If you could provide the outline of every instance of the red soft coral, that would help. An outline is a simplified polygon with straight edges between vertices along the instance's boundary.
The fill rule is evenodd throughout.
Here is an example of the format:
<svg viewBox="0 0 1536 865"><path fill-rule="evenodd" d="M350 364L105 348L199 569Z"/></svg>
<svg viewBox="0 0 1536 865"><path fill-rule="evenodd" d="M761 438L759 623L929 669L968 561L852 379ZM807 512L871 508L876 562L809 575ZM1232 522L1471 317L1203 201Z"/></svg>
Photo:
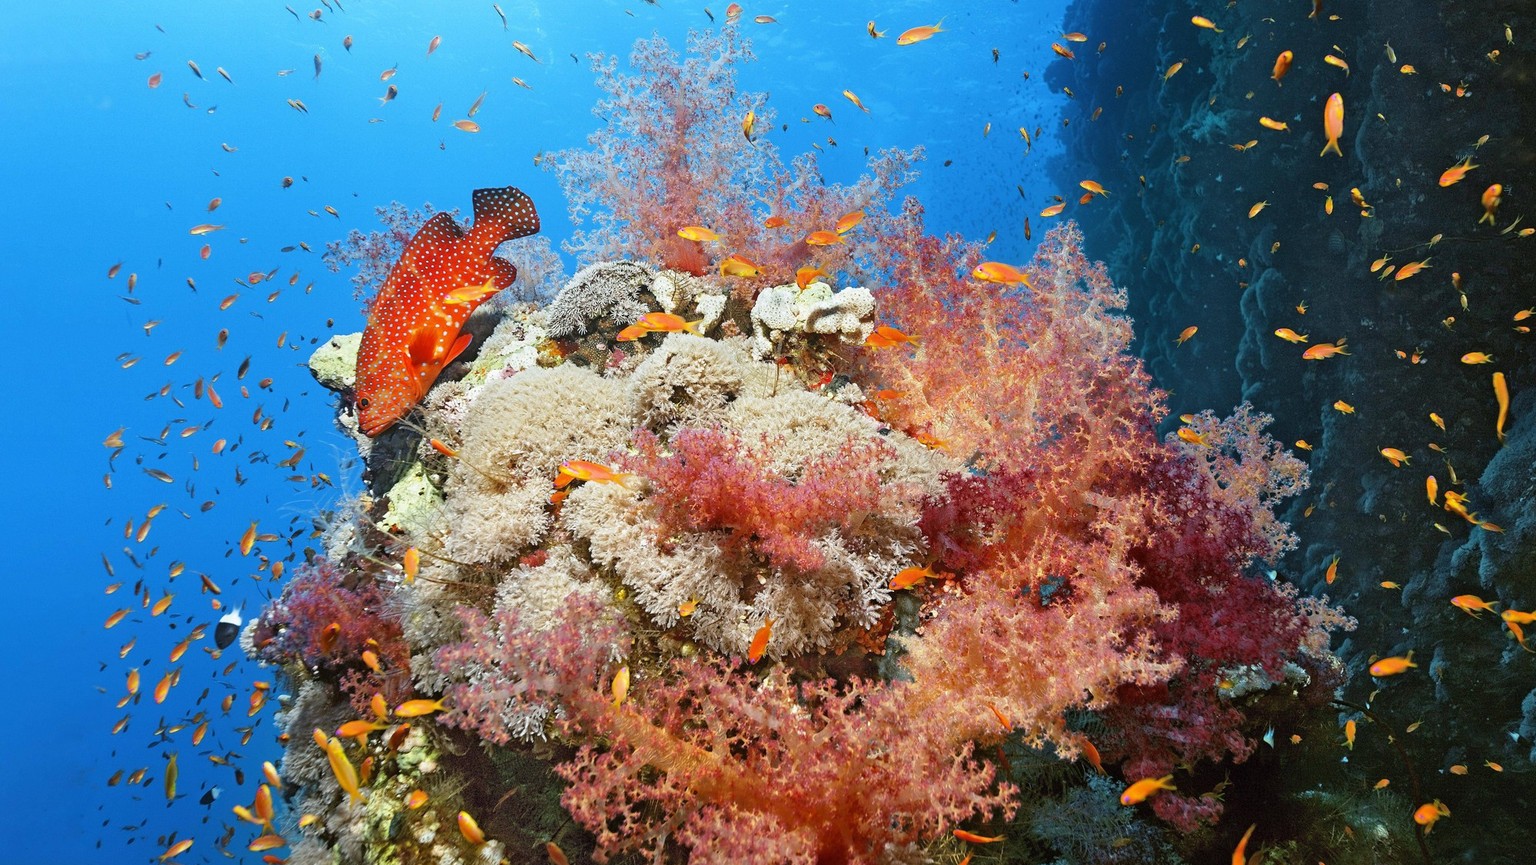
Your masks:
<svg viewBox="0 0 1536 865"><path fill-rule="evenodd" d="M663 453L659 439L647 432L638 432L633 443L638 454L623 458L625 468L649 479L654 490L648 501L655 507L662 540L679 532L724 532L720 542L729 552L758 554L774 566L810 571L822 568L825 558L814 542L830 530L849 530L858 516L880 510L882 490L878 469L888 445L849 441L839 450L810 459L793 478L764 467L769 461L762 448L753 448L734 433L717 429L689 428L675 433L669 443L670 453Z"/></svg>

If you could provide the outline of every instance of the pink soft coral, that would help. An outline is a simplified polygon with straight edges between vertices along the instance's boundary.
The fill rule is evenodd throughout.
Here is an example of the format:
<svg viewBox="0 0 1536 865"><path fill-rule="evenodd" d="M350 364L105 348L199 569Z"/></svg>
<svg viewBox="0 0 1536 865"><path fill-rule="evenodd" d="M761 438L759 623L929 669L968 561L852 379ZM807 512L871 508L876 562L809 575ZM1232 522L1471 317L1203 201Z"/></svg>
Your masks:
<svg viewBox="0 0 1536 865"><path fill-rule="evenodd" d="M953 715L945 711L917 711L905 686L825 680L794 683L782 666L757 679L726 661L677 660L658 677L636 677L622 706L615 708L606 686L617 666L608 656L623 634L612 614L588 595L576 592L552 629L532 630L515 610L499 609L495 617L466 611L464 641L440 649L434 661L442 672L462 680L447 690L453 710L443 719L504 742L497 720L510 702L550 701L562 707L556 724L566 735L590 742L557 771L570 782L561 802L595 836L599 863L623 851L650 851L680 843L696 863L875 862L889 847L937 837L962 821L1012 815L1014 788L995 782L993 765L973 759L970 748L944 732Z"/></svg>
<svg viewBox="0 0 1536 865"><path fill-rule="evenodd" d="M852 246L811 247L802 239L813 230L831 230L841 216L859 209L884 209L897 189L914 179L919 151L888 150L872 156L866 176L848 187L824 182L813 154L801 155L785 166L769 136L774 125L765 94L743 93L736 88L736 66L754 56L734 25L718 30L690 34L687 57L680 58L660 36L638 42L630 57L631 74L621 74L616 58L596 57L593 66L607 95L593 110L606 124L588 137L588 149L558 151L545 163L556 173L576 224L594 223L595 228L577 230L564 248L584 261L640 259L701 275L733 252L760 264L763 276L732 279L742 291L791 281L800 265L817 265L830 274L852 263ZM676 232L688 224L709 227L723 237L718 244L682 240ZM749 111L755 115L755 132L749 141L742 128ZM769 215L781 217L784 223L771 229L762 224Z"/></svg>
<svg viewBox="0 0 1536 865"><path fill-rule="evenodd" d="M656 509L661 538L680 532L724 532L721 542L728 551L758 553L775 567L793 567L806 572L823 567L824 557L814 541L830 529L848 530L860 514L879 510L882 498L878 453L889 448L882 444L862 444L851 440L839 450L812 458L792 479L766 468L767 456L730 431L694 428L679 430L669 441L670 453L663 453L659 439L643 431L633 441L638 454L622 459L625 468L649 479L654 490L648 500Z"/></svg>

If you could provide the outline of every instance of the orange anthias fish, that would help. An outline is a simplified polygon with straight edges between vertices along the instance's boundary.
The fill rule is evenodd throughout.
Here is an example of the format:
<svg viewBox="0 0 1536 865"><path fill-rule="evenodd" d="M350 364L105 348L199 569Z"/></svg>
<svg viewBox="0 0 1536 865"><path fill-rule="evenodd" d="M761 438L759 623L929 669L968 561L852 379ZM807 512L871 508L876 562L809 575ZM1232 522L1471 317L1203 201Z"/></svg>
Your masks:
<svg viewBox="0 0 1536 865"><path fill-rule="evenodd" d="M511 263L491 255L503 241L538 233L540 221L530 197L513 187L477 189L473 192L474 223L467 235L448 213L436 213L407 245L372 304L358 353L355 395L360 429L369 437L380 435L406 414L429 390L445 366L466 350L472 337L459 332L472 311L490 295L513 284L517 271Z"/></svg>
<svg viewBox="0 0 1536 865"><path fill-rule="evenodd" d="M1153 794L1163 790L1176 790L1175 786L1171 783L1173 775L1166 775L1159 778L1148 778L1139 780L1128 786L1123 792L1120 798L1121 805L1134 805L1144 801Z"/></svg>
<svg viewBox="0 0 1536 865"><path fill-rule="evenodd" d="M1338 139L1343 135L1343 124L1344 108L1342 96L1338 93L1334 93L1329 98L1325 106L1324 125L1327 142L1319 156L1326 155L1330 150L1336 154L1342 157L1342 153L1338 145Z"/></svg>
<svg viewBox="0 0 1536 865"><path fill-rule="evenodd" d="M1341 339L1334 343L1322 343L1311 346L1303 352L1303 360L1324 360L1339 355L1346 355L1350 354L1345 349L1345 340Z"/></svg>

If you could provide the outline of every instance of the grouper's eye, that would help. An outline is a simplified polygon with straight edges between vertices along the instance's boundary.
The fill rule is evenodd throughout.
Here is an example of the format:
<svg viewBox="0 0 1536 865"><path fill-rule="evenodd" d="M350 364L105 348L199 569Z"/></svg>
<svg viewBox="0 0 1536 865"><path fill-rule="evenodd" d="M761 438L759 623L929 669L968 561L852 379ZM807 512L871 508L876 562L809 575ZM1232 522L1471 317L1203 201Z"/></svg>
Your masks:
<svg viewBox="0 0 1536 865"><path fill-rule="evenodd" d="M364 409L368 407L370 402L369 398L364 398L358 401L358 407Z"/></svg>

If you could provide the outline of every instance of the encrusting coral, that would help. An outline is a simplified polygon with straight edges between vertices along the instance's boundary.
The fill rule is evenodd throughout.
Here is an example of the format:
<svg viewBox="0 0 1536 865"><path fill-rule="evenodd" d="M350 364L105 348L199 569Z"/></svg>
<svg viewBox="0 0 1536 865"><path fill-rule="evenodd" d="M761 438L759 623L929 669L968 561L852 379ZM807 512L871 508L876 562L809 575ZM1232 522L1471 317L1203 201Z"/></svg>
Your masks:
<svg viewBox="0 0 1536 865"><path fill-rule="evenodd" d="M1269 507L1305 484L1305 471L1261 432L1266 420L1243 407L1231 420L1196 419L1206 445L1155 433L1166 410L1129 348L1123 293L1083 257L1075 227L1053 229L1027 269L1033 287L1005 288L969 280L981 247L924 232L920 205L887 206L917 157L884 153L854 188L826 186L808 159L783 167L770 143L717 133L757 98L735 94L729 66L746 52L732 28L696 39L697 70L653 40L637 48L638 77L611 79L607 115L629 114L639 127L595 133L591 151L554 158L578 214L608 208L574 248L607 260L584 267L546 308L503 308L493 335L424 399L401 491L371 490L337 538L259 619L254 649L305 689L290 718L288 756L304 807L327 810L326 843L403 861L479 860L550 841L498 812L495 754L521 748L550 761L565 784L560 801L583 831L556 839L602 862L631 850L664 862L894 862L921 859L958 829L1002 831L1022 800L1000 746L1038 748L1045 759L1097 758L1081 718L1112 718L1096 745L1132 781L1246 756L1256 735L1242 710L1249 693L1222 695L1217 679L1239 669L1260 688L1300 675L1314 693L1331 681L1321 609L1255 572L1293 542ZM715 250L677 242L675 227L705 224L769 262L758 277L714 276ZM363 732L337 746L361 775L367 809L337 792L346 768L319 747L344 704ZM1183 789L1153 798L1156 814L1185 830L1218 817L1219 801ZM424 770L408 751L427 748L431 770L462 781L419 809L398 806ZM834 250L792 239L861 207L864 218ZM473 815L495 846L451 829L455 811ZM760 228L765 207L797 227L778 239ZM752 182L769 191L757 202L724 195ZM694 325L632 329L652 313ZM791 278L807 261L823 271L814 281ZM356 808L388 819L343 819Z"/></svg>

